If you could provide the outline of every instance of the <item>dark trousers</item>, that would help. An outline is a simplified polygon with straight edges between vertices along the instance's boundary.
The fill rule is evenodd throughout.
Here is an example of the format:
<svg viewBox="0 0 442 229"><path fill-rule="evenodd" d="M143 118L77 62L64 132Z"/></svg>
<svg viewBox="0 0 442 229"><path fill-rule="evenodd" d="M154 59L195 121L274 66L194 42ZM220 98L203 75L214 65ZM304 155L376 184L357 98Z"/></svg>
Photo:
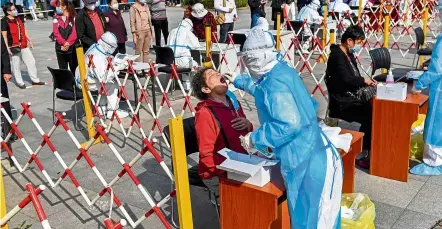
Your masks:
<svg viewBox="0 0 442 229"><path fill-rule="evenodd" d="M74 49L71 53L56 53L59 69L69 69L73 74L75 77L75 71L78 65L78 62L76 52Z"/></svg>
<svg viewBox="0 0 442 229"><path fill-rule="evenodd" d="M24 13L23 6L19 5L15 5L15 7L16 9L19 14ZM25 15L21 14L23 15L19 15L19 17L22 21L23 23L24 21Z"/></svg>
<svg viewBox="0 0 442 229"><path fill-rule="evenodd" d="M164 41L165 39L165 44L167 43L167 39L169 34L168 29L168 20L166 19L164 20L152 20L152 25L154 26L155 38L156 46L161 46L161 33L163 33Z"/></svg>
<svg viewBox="0 0 442 229"><path fill-rule="evenodd" d="M372 107L369 101L364 104L350 105L342 109L338 114L334 114L334 112L330 111L330 117L334 118L338 118L344 120L348 122L356 122L361 124L360 131L364 133L363 142L363 150L371 150L371 143L372 121Z"/></svg>
<svg viewBox="0 0 442 229"><path fill-rule="evenodd" d="M48 10L47 5L47 4L46 0L40 0L40 6L42 11L46 11ZM43 12L44 18L47 19L48 19L48 12Z"/></svg>
<svg viewBox="0 0 442 229"><path fill-rule="evenodd" d="M125 43L118 43L118 47L117 48L112 55L114 56L118 53L122 54L126 54L126 47Z"/></svg>
<svg viewBox="0 0 442 229"><path fill-rule="evenodd" d="M10 125L6 119L5 117L4 119L2 114L2 124L1 129L3 138L8 134L11 128ZM4 79L3 75L1 75L1 91L2 97L7 98L9 98L8 87L6 82ZM2 103L2 105L9 116L12 120L12 113L10 103L9 101L7 102Z"/></svg>
<svg viewBox="0 0 442 229"><path fill-rule="evenodd" d="M234 27L234 23L225 23L220 25L220 33L219 42L221 43L225 43L227 42L228 32L233 31Z"/></svg>

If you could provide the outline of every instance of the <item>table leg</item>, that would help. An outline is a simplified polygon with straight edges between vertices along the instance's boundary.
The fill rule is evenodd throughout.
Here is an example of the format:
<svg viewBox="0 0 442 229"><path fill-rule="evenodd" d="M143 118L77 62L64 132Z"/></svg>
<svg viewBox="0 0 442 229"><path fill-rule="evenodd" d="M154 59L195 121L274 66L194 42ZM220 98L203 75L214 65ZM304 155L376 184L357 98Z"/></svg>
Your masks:
<svg viewBox="0 0 442 229"><path fill-rule="evenodd" d="M355 166L355 160L357 156L362 150L362 138L357 141L357 142L353 143L350 150L342 159L344 173L342 193L352 193L354 192L354 188Z"/></svg>

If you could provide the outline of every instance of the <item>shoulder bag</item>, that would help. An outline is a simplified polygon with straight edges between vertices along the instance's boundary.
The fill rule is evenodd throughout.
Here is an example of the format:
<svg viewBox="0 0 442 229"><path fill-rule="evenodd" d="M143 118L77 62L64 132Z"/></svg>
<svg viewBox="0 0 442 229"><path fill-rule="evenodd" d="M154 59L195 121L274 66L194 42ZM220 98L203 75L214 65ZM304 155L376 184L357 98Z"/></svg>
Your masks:
<svg viewBox="0 0 442 229"><path fill-rule="evenodd" d="M225 13L219 13L218 11L216 17L215 15L215 20L218 26L219 25L224 24L225 22ZM223 7L226 7L226 0L223 0Z"/></svg>

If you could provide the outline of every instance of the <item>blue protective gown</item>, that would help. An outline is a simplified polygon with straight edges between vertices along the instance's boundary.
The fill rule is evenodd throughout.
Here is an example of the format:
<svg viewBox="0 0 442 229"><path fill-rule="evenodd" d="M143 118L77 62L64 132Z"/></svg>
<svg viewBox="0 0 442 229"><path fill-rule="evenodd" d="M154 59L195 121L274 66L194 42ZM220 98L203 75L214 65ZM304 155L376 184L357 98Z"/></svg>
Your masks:
<svg viewBox="0 0 442 229"><path fill-rule="evenodd" d="M235 87L242 89L251 94L255 97L255 102L261 126L250 134L252 142L259 151L270 147L280 162L281 170L286 186L289 211L291 216L291 229L340 228L340 207L342 187L342 165L339 153L326 137L318 125L315 105L316 103L307 91L298 73L285 63L280 61L272 70L261 77L257 82L253 82L249 75L238 75L234 82Z"/></svg>
<svg viewBox="0 0 442 229"><path fill-rule="evenodd" d="M424 163L418 165L411 169L409 172L420 175L442 175L442 36L439 36L433 50L430 64L427 71L421 75L415 85L417 90L421 90L429 88L429 106L425 123L424 136L425 145L424 158Z"/></svg>

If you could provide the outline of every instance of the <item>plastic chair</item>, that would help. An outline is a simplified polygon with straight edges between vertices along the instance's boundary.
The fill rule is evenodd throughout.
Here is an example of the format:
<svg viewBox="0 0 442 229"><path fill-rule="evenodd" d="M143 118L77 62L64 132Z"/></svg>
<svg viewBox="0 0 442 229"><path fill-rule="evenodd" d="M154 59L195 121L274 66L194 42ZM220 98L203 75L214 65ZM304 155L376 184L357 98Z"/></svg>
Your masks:
<svg viewBox="0 0 442 229"><path fill-rule="evenodd" d="M194 124L195 120L194 116L189 118L183 119L183 127L185 143L186 156L190 156L188 155L199 152L198 144L196 136L196 132ZM214 195L216 194L206 186L200 177L198 173L198 164L188 169L189 180L189 184L192 186L203 188L208 191L209 200L215 207L219 217L220 212L218 204L218 196ZM168 125L164 127L163 132L170 145L170 136L169 127ZM174 214L172 210L172 215L171 219L174 224ZM174 202L172 198L172 209L173 209ZM173 188L173 182L172 184L172 190Z"/></svg>
<svg viewBox="0 0 442 229"><path fill-rule="evenodd" d="M370 56L372 61L372 68L371 77L377 81L384 82L386 81L387 74L386 73L382 73L378 75L374 76L375 72L379 69L385 69L389 70L391 66L391 56L387 48L381 47L382 48L377 48L369 51Z"/></svg>
<svg viewBox="0 0 442 229"><path fill-rule="evenodd" d="M426 48L420 48L425 45L424 38L424 33L421 27L418 27L414 29L416 37L416 52L413 59L412 66L416 66L414 67L417 69L419 61L420 56L431 56L432 54L432 47L427 46ZM416 56L417 54L418 56L418 58L415 65L414 64Z"/></svg>
<svg viewBox="0 0 442 229"><path fill-rule="evenodd" d="M66 69L55 69L47 67L51 73L53 78L53 108L52 113L54 124L55 122L55 98L63 100L74 101L75 119L75 124L74 126L77 131L83 130L84 128L80 129L78 126L78 122L79 118L76 104L78 100L82 100L82 94L80 90L76 86L74 77L71 71ZM55 93L57 89L61 90Z"/></svg>
<svg viewBox="0 0 442 229"><path fill-rule="evenodd" d="M175 62L175 56L173 51L172 48L168 47L164 47L156 46L154 45L153 47L155 51L156 55L156 63L166 65L158 68L158 72L170 74L173 74L173 69L176 69L175 70L178 75L177 78L181 74L189 74L189 76L192 69L190 68L182 68L176 67ZM173 90L171 91L171 95L175 88L175 80L172 81L172 86Z"/></svg>

